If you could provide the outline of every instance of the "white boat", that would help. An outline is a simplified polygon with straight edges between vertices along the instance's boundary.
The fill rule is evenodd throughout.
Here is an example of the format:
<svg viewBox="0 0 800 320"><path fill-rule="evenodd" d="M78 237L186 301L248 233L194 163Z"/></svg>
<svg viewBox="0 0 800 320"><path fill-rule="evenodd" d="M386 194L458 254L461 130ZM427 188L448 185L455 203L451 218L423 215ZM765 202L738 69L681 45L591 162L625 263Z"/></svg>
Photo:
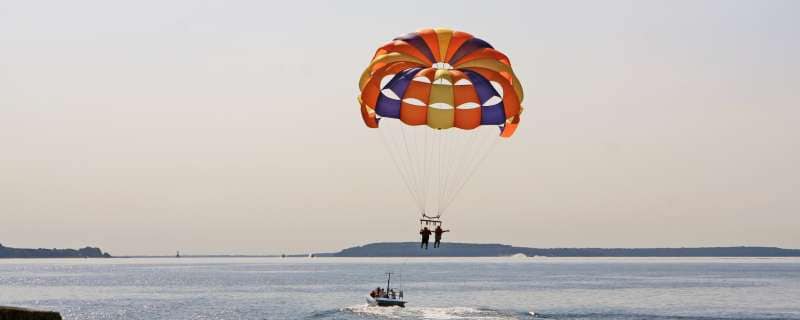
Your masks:
<svg viewBox="0 0 800 320"><path fill-rule="evenodd" d="M366 297L367 303L371 306L376 306L385 307L394 306L405 307L406 302L404 299L404 295L403 290L399 290L391 287L391 277L392 273L387 273L387 285L386 289L378 288L374 290Z"/></svg>

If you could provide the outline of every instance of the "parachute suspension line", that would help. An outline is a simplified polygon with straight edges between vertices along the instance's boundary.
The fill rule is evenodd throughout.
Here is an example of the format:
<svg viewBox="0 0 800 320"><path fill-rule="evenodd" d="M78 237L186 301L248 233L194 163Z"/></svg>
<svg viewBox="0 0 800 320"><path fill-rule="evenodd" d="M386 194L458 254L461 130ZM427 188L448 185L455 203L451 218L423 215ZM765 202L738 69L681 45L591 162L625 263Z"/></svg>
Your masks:
<svg viewBox="0 0 800 320"><path fill-rule="evenodd" d="M456 191L461 181L467 172L470 163L475 157L475 151L477 147L479 147L481 140L480 129L478 129L471 132L467 137L467 138L461 159L459 160L455 170L456 174L453 178L452 185L449 189L445 199L445 205Z"/></svg>
<svg viewBox="0 0 800 320"><path fill-rule="evenodd" d="M437 210L436 214L437 216L441 215L442 203L442 197L444 193L446 177L446 166L449 162L451 152L450 151L451 147L449 131L438 130L440 154L438 166L437 191Z"/></svg>
<svg viewBox="0 0 800 320"><path fill-rule="evenodd" d="M471 143L475 133L474 130L459 136L458 147L454 153L458 157L450 162L451 165L448 169L448 174L445 180L446 183L443 197L441 201L443 202L443 208L446 208L447 200L452 192L458 178L459 173L463 171L461 168L469 155L469 147L471 147Z"/></svg>
<svg viewBox="0 0 800 320"><path fill-rule="evenodd" d="M443 197L440 201L444 203L442 211L443 213L447 207L447 200L453 192L458 175L464 162L466 162L469 155L469 151L475 136L476 136L476 131L471 131L461 134L451 134L451 140L455 140L452 144L453 149L451 153L451 160L447 163L446 172L447 172L444 181L444 193Z"/></svg>
<svg viewBox="0 0 800 320"><path fill-rule="evenodd" d="M426 193L429 197L429 201L432 203L429 209L431 210L433 215L439 211L435 207L435 192L437 188L437 172L438 174L437 166L436 157L439 151L437 147L436 140L437 133L436 130L426 130L429 142L428 176L428 192Z"/></svg>
<svg viewBox="0 0 800 320"><path fill-rule="evenodd" d="M441 201L442 195L442 189L443 185L442 180L442 172L443 168L442 155L442 141L443 135L441 130L435 131L438 142L438 153L437 174L436 183L437 193L436 212L438 216L440 214L442 205Z"/></svg>
<svg viewBox="0 0 800 320"><path fill-rule="evenodd" d="M421 210L423 211L426 209L422 206L422 202L421 198L425 195L419 195L420 189L419 187L420 183L418 177L418 171L413 160L412 153L409 148L408 144L408 140L406 137L404 125L399 123L401 134L403 139L404 149L406 152L406 157L408 161L412 176L411 176L416 193L415 197Z"/></svg>
<svg viewBox="0 0 800 320"><path fill-rule="evenodd" d="M424 197L424 205L425 209L422 213L425 215L430 215L432 208L430 204L432 200L430 195L433 191L433 183L435 179L435 172L433 164L435 147L432 142L431 129L426 127L420 127L418 131L421 154L418 160L422 168L421 176L422 186L422 190Z"/></svg>
<svg viewBox="0 0 800 320"><path fill-rule="evenodd" d="M465 176L456 190L448 200L446 200L445 209L450 207L450 206L455 200L458 195L461 191L467 184L472 178L481 166L492 152L497 145L499 138L494 138L489 140L488 146L487 146L477 153L479 159L473 163L468 170L469 173Z"/></svg>
<svg viewBox="0 0 800 320"><path fill-rule="evenodd" d="M397 143L397 155L401 163L405 165L405 168L411 189L410 191L411 195L420 211L423 210L418 187L417 176L415 170L413 158L410 155L408 145L402 125L393 121L391 125L399 125L400 129L389 127L388 130L394 132L397 137L396 139Z"/></svg>
<svg viewBox="0 0 800 320"><path fill-rule="evenodd" d="M468 137L467 133L461 135L449 133L450 143L449 159L445 167L445 174L442 203L445 199L448 193L449 187L451 185L452 177L459 160L461 159L463 150L464 143L467 141L466 137Z"/></svg>
<svg viewBox="0 0 800 320"><path fill-rule="evenodd" d="M398 130L392 129L388 130L395 133L396 159L402 164L407 176L409 181L410 191L411 196L418 208L420 204L414 183L414 175L411 167L407 157L403 157L405 154L404 145L401 141L401 137Z"/></svg>
<svg viewBox="0 0 800 320"><path fill-rule="evenodd" d="M415 128L411 129L414 133L414 137L415 141L414 144L417 148L415 157L417 163L419 167L419 175L420 189L423 211L424 214L427 210L427 204L426 181L427 177L426 172L426 159L425 130L421 130L417 127L413 127Z"/></svg>
<svg viewBox="0 0 800 320"><path fill-rule="evenodd" d="M490 136L487 140L488 142L486 147L481 152L478 157L477 161L473 161L473 163L469 169L469 172L458 187L457 189L450 199L448 199L445 205L445 210L449 207L466 184L474 175L478 169L495 147L500 139L497 137L492 137Z"/></svg>
<svg viewBox="0 0 800 320"><path fill-rule="evenodd" d="M416 167L414 165L414 160L413 155L409 155L407 141L403 138L405 137L404 132L395 127L391 129L397 137L397 153L401 162L405 167L411 188L412 198L415 200L417 207L421 208L422 204L420 190L418 186L419 183L417 179Z"/></svg>
<svg viewBox="0 0 800 320"><path fill-rule="evenodd" d="M487 141L494 140L496 141L497 137L493 136L480 135L477 131L473 137L466 156L466 161L460 163L459 170L459 174L454 181L455 186L448 191L450 191L445 200L445 207L447 208L454 200L456 196L461 190L466 182L475 163L484 155L483 151L489 151L484 148Z"/></svg>
<svg viewBox="0 0 800 320"><path fill-rule="evenodd" d="M387 141L386 135L383 130L379 130L384 146L392 159L392 162L399 173L409 193L412 197L418 203L415 198L415 195L409 183L409 178L408 178L406 170L403 169L398 162L398 158L395 151L393 147L395 144Z"/></svg>
<svg viewBox="0 0 800 320"><path fill-rule="evenodd" d="M448 132L443 134L446 141L445 144L446 149L444 162L442 164L442 169L443 179L440 180L441 186L441 192L439 195L438 203L443 204L443 197L446 193L448 182L450 175L450 169L452 169L453 161L453 155L457 149L455 147L458 141L454 141L455 139L454 135L453 135ZM441 215L441 209L436 213Z"/></svg>
<svg viewBox="0 0 800 320"><path fill-rule="evenodd" d="M428 159L429 155L428 148L428 137L431 130L423 130L424 132L423 137L424 135L423 154L423 170L422 174L423 184L423 192L422 190L423 198L423 206L424 210L423 214L427 214L428 189L430 182L430 178L428 175Z"/></svg>
<svg viewBox="0 0 800 320"><path fill-rule="evenodd" d="M443 136L445 152L441 170L442 174L442 178L439 182L441 191L438 200L440 208L436 215L441 215L444 211L444 199L447 192L447 187L449 183L453 168L456 164L455 162L457 154L460 149L457 147L462 144L463 136L459 135L455 135L450 131L442 133Z"/></svg>
<svg viewBox="0 0 800 320"><path fill-rule="evenodd" d="M380 129L382 140L409 193L414 201L420 214L430 217L439 217L446 212L493 148L499 138L492 127L481 127L470 130L462 130L457 128L438 130L423 125L417 126L407 126L399 120L395 121L385 120Z"/></svg>

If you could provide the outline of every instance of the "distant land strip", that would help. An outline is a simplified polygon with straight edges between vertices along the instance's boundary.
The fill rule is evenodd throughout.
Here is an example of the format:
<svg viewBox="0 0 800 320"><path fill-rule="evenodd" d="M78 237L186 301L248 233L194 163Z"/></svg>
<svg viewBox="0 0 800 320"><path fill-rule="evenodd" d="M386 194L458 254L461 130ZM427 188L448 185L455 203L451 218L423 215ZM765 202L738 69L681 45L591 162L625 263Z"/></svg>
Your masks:
<svg viewBox="0 0 800 320"><path fill-rule="evenodd" d="M775 247L751 246L719 247L644 248L535 248L496 244L450 243L444 242L440 248L430 246L428 250L420 249L418 242L381 242L347 248L340 251L331 253L245 255L237 254L187 255L179 257L193 258L210 257L230 258L241 257L387 257L503 257L507 256L548 257L800 257L800 249L787 249ZM27 249L6 247L0 244L0 258L109 258L113 256L96 247L87 247L79 249ZM176 256L121 256L118 258L167 258Z"/></svg>
<svg viewBox="0 0 800 320"><path fill-rule="evenodd" d="M538 256L551 257L800 257L800 249L786 249L775 247L762 247L748 246L724 247L659 248L534 248L497 244L443 243L439 249L431 246L428 250L420 249L420 244L416 242L382 242L348 248L334 253L319 253L313 255L321 257L493 257L519 255L524 255L530 257Z"/></svg>
<svg viewBox="0 0 800 320"><path fill-rule="evenodd" d="M0 244L0 258L109 258L112 256L107 253L102 252L101 248L91 247L86 247L78 249L47 249L43 248L35 249L16 248L6 247Z"/></svg>

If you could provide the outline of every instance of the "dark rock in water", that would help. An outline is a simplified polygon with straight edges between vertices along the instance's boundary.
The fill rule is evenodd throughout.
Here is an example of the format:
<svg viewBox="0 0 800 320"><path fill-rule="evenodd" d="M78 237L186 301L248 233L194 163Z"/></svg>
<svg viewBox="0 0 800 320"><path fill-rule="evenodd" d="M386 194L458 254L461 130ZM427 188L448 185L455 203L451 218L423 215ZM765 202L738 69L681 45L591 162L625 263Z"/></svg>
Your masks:
<svg viewBox="0 0 800 320"><path fill-rule="evenodd" d="M107 253L103 253L100 248L92 247L87 247L79 249L45 249L43 248L35 249L13 248L0 245L0 258L91 258L112 257Z"/></svg>
<svg viewBox="0 0 800 320"><path fill-rule="evenodd" d="M58 312L33 310L22 308L0 306L0 320L61 320L62 318Z"/></svg>

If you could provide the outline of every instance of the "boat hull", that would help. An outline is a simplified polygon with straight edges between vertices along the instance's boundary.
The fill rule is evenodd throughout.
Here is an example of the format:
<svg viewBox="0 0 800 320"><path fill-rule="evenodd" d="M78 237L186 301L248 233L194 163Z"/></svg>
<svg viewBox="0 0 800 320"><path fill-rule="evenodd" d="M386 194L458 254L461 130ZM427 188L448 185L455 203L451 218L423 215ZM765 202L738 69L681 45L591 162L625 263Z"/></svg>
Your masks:
<svg viewBox="0 0 800 320"><path fill-rule="evenodd" d="M367 296L366 299L368 304L372 306L389 307L396 306L401 307L405 307L406 302L404 300L387 298L374 298Z"/></svg>

